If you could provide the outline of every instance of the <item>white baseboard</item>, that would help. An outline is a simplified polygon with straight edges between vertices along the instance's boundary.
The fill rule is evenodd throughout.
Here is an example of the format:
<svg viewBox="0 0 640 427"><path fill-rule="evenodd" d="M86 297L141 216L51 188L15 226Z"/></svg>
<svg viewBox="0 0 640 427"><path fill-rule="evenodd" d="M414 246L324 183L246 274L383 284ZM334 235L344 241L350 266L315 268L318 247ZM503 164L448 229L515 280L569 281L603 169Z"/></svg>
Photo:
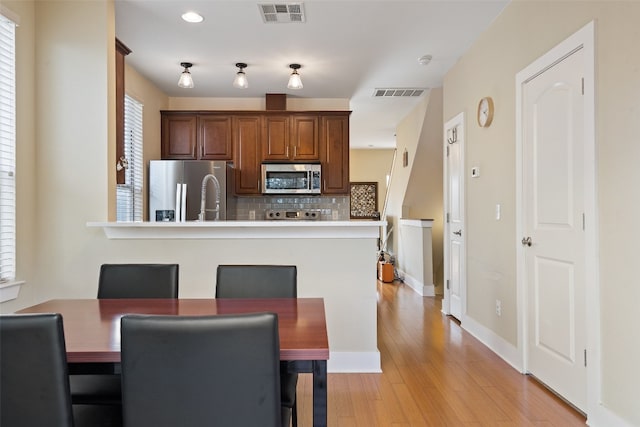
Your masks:
<svg viewBox="0 0 640 427"><path fill-rule="evenodd" d="M469 316L465 316L460 324L463 328L509 364L520 373L524 373L520 355L517 348ZM621 427L634 427L634 424L630 423L600 404L593 408L588 408L587 425L591 427L608 427L612 426Z"/></svg>
<svg viewBox="0 0 640 427"><path fill-rule="evenodd" d="M485 345L519 372L523 373L523 365L520 354L517 347L508 342L491 330L482 325L469 316L464 316L460 326Z"/></svg>
<svg viewBox="0 0 640 427"><path fill-rule="evenodd" d="M417 293L422 296L435 296L435 284L426 285L420 281L403 271L398 268L398 272L404 283L408 285Z"/></svg>
<svg viewBox="0 0 640 427"><path fill-rule="evenodd" d="M330 358L327 364L327 369L328 373L382 373L379 350L375 352L330 352Z"/></svg>
<svg viewBox="0 0 640 427"><path fill-rule="evenodd" d="M608 427L612 426L621 427L633 427L637 425L624 420L614 413L602 405L599 405L595 408L589 408L592 409L587 416L587 425L591 427Z"/></svg>

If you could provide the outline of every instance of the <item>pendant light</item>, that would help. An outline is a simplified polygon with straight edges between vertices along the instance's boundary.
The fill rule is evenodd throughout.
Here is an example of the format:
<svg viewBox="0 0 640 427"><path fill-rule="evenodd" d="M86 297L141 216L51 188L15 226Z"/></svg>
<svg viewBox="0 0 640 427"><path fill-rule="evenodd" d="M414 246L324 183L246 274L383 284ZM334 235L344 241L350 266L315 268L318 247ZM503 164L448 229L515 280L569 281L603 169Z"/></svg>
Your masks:
<svg viewBox="0 0 640 427"><path fill-rule="evenodd" d="M179 78L178 86L184 88L194 88L194 83L189 68L193 66L193 64L188 62L183 62L180 64L184 69Z"/></svg>
<svg viewBox="0 0 640 427"><path fill-rule="evenodd" d="M235 66L239 68L239 70L236 74L233 84L234 87L244 89L248 88L248 81L245 73L243 70L247 67L247 63L236 63Z"/></svg>
<svg viewBox="0 0 640 427"><path fill-rule="evenodd" d="M300 75L299 75L297 70L301 68L301 64L297 64L293 63L295 64L290 64L289 67L293 70L290 76L287 87L290 89L298 90L303 88L303 86Z"/></svg>

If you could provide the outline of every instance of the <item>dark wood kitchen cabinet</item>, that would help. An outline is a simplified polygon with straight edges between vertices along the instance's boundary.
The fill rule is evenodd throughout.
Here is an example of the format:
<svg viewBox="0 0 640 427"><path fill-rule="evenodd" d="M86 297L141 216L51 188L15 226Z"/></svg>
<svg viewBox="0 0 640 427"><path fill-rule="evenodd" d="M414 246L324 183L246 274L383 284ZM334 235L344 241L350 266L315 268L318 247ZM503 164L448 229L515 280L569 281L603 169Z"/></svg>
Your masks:
<svg viewBox="0 0 640 427"><path fill-rule="evenodd" d="M228 115L204 114L200 114L198 118L199 142L198 147L200 151L198 158L204 160L233 160L232 117Z"/></svg>
<svg viewBox="0 0 640 427"><path fill-rule="evenodd" d="M162 111L161 154L163 159L195 160L233 160L232 115L206 114L201 114L189 112L166 112Z"/></svg>
<svg viewBox="0 0 640 427"><path fill-rule="evenodd" d="M262 161L285 161L289 160L290 141L290 115L267 115L263 117L262 156Z"/></svg>
<svg viewBox="0 0 640 427"><path fill-rule="evenodd" d="M292 115L291 138L291 143L293 150L291 158L294 161L320 161L319 145L319 120L318 116L306 115Z"/></svg>
<svg viewBox="0 0 640 427"><path fill-rule="evenodd" d="M349 175L349 112L344 113L326 114L321 117L321 127L320 131L321 149L322 177L323 182L322 189L322 194L349 194L350 188L349 184L350 180Z"/></svg>
<svg viewBox="0 0 640 427"><path fill-rule="evenodd" d="M318 132L319 128L319 121L318 116L293 114L285 115L272 115L268 114L263 117L263 130L262 161L298 162L316 162L320 160Z"/></svg>
<svg viewBox="0 0 640 427"><path fill-rule="evenodd" d="M235 183L236 195L261 195L261 162L297 162L322 163L322 194L349 195L349 111L278 112L262 111L162 111L162 159L196 160L200 159L233 161L235 169Z"/></svg>
<svg viewBox="0 0 640 427"><path fill-rule="evenodd" d="M235 149L234 165L235 169L235 184L236 194L246 195L257 194L261 193L260 185L261 165L261 117L258 115L253 116L247 115L242 115L234 117L233 127L235 131L234 135Z"/></svg>

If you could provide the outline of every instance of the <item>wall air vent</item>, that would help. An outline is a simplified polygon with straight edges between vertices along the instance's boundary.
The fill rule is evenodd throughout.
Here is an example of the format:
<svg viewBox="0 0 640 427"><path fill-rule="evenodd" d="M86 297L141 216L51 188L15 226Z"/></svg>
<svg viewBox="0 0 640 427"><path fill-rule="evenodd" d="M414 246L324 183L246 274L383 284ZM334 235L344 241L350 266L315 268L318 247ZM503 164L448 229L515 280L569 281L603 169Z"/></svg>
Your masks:
<svg viewBox="0 0 640 427"><path fill-rule="evenodd" d="M301 23L305 22L304 8L303 3L271 3L267 4L258 4L262 18L265 23Z"/></svg>
<svg viewBox="0 0 640 427"><path fill-rule="evenodd" d="M373 93L373 97L418 97L422 95L428 88L376 88Z"/></svg>

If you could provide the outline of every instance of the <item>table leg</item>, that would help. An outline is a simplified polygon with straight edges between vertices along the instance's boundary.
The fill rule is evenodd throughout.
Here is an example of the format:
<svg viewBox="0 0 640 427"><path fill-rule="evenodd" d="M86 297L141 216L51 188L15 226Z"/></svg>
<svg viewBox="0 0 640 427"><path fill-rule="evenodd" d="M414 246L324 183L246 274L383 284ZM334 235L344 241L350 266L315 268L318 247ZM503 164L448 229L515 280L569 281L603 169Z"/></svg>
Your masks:
<svg viewBox="0 0 640 427"><path fill-rule="evenodd" d="M327 364L326 360L315 360L313 363L313 427L327 427Z"/></svg>

